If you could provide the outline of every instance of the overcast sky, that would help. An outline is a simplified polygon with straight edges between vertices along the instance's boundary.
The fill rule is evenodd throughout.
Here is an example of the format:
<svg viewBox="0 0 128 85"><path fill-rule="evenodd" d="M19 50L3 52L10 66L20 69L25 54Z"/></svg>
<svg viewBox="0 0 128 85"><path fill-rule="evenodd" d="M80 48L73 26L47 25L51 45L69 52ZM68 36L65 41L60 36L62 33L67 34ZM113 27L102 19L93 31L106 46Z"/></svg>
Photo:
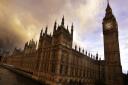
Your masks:
<svg viewBox="0 0 128 85"><path fill-rule="evenodd" d="M56 20L58 25L59 23L60 25L63 14L65 17L65 26L69 25L69 28L73 22L74 24L74 44L76 44L82 48L83 48L94 54L98 52L100 57L103 59L104 55L103 54L103 49L102 20L105 14L105 9L107 5L107 1L105 0L0 0L0 48L8 49L16 47L23 48L25 42L33 38L36 41L38 41L39 35L42 28L45 30L45 28L48 24L48 29L49 33L52 32L55 20ZM121 57L121 61L123 68L123 72L127 73L128 67L128 56L127 58L128 52L128 28L127 30L128 24L128 5L127 7L128 1L126 0L110 0L110 4L113 10L113 14L114 14L118 22L119 28L119 37L120 43Z"/></svg>

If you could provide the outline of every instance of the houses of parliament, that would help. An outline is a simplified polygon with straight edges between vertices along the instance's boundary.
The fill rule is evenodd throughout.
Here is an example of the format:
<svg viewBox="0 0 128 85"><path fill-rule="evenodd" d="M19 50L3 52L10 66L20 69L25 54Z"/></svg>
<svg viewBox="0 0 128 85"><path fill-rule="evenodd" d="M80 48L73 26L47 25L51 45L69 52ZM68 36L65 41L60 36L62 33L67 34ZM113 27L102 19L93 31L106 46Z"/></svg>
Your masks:
<svg viewBox="0 0 128 85"><path fill-rule="evenodd" d="M24 50L15 49L12 55L11 55L7 57L6 58L4 62L5 63L9 65L13 65L15 68L31 74L32 78L33 78L43 83L44 82L48 85L96 85L97 82L102 82L106 85L123 85L122 70L122 68L120 60L120 53L118 35L118 24L110 6L108 1L105 17L104 16L102 24L104 47L104 60L101 60L98 55L99 54L93 55L82 49L75 46L75 48L72 47L73 43L73 34L74 28L73 23L69 31L68 27L65 27L64 18L65 17L63 17L60 25L58 27L56 22L55 21L53 29L53 33L52 35L47 33L48 28L46 27L45 31L41 30L38 45L37 47L37 43L33 40L29 40L31 41L25 43Z"/></svg>

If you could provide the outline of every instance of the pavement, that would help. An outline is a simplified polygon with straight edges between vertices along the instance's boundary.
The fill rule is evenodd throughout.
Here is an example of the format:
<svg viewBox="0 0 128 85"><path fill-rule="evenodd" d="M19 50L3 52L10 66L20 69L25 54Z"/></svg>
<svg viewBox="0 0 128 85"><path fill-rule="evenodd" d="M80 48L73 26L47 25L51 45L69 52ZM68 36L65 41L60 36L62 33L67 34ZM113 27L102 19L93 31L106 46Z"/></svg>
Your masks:
<svg viewBox="0 0 128 85"><path fill-rule="evenodd" d="M42 85L37 82L31 79L18 74L5 68L0 66L0 85Z"/></svg>

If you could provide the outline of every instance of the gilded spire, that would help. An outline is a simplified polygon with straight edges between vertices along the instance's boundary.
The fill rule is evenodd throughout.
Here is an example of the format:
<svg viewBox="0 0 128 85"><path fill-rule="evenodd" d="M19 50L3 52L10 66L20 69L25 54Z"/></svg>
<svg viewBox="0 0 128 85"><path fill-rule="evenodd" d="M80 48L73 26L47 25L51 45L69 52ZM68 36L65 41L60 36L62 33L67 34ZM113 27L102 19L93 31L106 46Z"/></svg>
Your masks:
<svg viewBox="0 0 128 85"><path fill-rule="evenodd" d="M107 0L107 4L106 13L112 13L112 10L109 3L109 0Z"/></svg>
<svg viewBox="0 0 128 85"><path fill-rule="evenodd" d="M109 0L107 0L108 6L109 4Z"/></svg>
<svg viewBox="0 0 128 85"><path fill-rule="evenodd" d="M110 8L109 0L107 0L107 8Z"/></svg>

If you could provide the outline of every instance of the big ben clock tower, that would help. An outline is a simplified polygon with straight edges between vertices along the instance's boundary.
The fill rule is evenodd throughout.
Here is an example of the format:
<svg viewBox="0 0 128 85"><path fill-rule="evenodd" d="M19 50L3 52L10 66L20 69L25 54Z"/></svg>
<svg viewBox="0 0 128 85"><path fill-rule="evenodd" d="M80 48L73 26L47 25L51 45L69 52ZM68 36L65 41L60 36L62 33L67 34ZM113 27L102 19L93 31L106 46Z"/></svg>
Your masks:
<svg viewBox="0 0 128 85"><path fill-rule="evenodd" d="M119 47L118 32L118 25L116 19L113 14L112 11L112 10L109 4L109 0L108 3L108 5L107 5L105 17L104 17L103 21L102 25L103 23L103 28L104 44L104 48L105 64L105 75L106 85L123 85L123 81L122 78L123 80L122 73L122 68L120 60L120 51Z"/></svg>

